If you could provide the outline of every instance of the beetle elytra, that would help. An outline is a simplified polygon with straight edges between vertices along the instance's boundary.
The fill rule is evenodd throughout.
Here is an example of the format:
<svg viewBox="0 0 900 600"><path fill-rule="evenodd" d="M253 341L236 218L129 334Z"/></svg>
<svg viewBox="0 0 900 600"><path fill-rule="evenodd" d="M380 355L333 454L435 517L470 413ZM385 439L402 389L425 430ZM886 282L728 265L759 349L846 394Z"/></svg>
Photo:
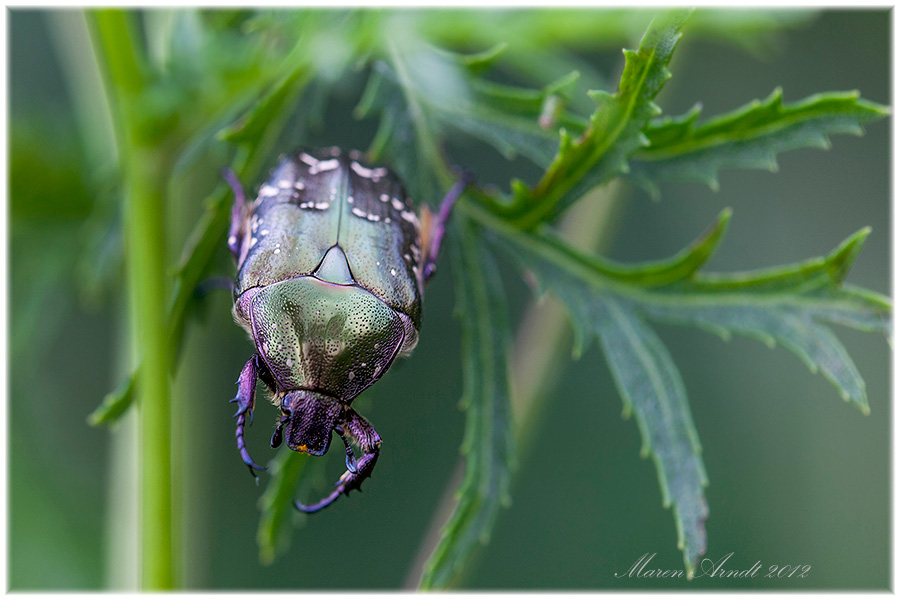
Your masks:
<svg viewBox="0 0 900 600"><path fill-rule="evenodd" d="M257 378L265 384L282 413L270 442L273 449L285 441L290 449L320 457L328 451L333 431L344 443L347 469L330 495L311 505L294 502L299 511L317 512L362 483L373 471L382 441L375 429L350 406L355 398L384 374L397 356L410 353L417 343L424 283L431 277L452 206L468 184L468 177L461 178L445 197L436 216L424 207L420 215L414 210L399 179L387 169L367 164L360 153L327 148L285 155L253 200L246 198L234 174L225 174L236 195L227 243L238 266L233 294L235 319L251 336L258 350L241 370L237 392L236 439L242 460L252 471L265 470L252 460L244 442L244 427L252 419ZM356 459L349 440L358 443L362 457Z"/></svg>

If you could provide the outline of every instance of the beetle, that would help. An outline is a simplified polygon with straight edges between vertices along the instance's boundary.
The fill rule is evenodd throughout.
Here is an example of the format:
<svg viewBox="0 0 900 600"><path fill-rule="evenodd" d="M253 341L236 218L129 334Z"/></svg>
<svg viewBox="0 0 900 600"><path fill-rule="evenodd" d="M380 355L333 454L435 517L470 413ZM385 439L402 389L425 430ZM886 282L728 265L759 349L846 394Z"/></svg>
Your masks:
<svg viewBox="0 0 900 600"><path fill-rule="evenodd" d="M319 457L328 451L334 431L344 443L346 470L331 493L314 504L293 503L300 512L317 512L360 485L374 470L382 441L376 430L351 407L353 400L387 371L396 357L407 355L416 347L421 320L424 285L432 277L451 209L472 178L464 174L444 197L436 216L425 205L417 215L401 182L388 168L369 165L361 153L331 148L299 151L283 157L251 202L233 172L224 173L235 194L227 245L237 264L237 273L233 288L233 316L252 338L258 351L244 365L237 383L236 442L241 457L253 476L266 469L253 462L244 440L244 427L252 422L257 378L272 392L272 403L282 411L269 444L275 449L285 440L289 449ZM354 440L363 454L358 461L349 442Z"/></svg>

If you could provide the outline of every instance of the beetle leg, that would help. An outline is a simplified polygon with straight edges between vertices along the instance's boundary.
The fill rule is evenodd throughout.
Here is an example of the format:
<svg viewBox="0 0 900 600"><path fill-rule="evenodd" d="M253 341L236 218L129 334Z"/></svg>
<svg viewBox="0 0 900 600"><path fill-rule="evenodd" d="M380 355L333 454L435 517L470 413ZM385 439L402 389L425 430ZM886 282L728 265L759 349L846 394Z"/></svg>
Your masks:
<svg viewBox="0 0 900 600"><path fill-rule="evenodd" d="M257 465L250 456L244 441L244 431L245 423L248 417L251 425L255 403L255 390L259 365L259 355L254 354L242 369L238 384L238 395L230 401L238 403L238 409L234 416L236 420L236 430L235 435L239 452L243 461L248 466L252 476L257 477L255 470L263 471L267 468Z"/></svg>
<svg viewBox="0 0 900 600"><path fill-rule="evenodd" d="M346 457L345 462L348 470L352 473L356 473L358 469L356 459L352 449L347 439L343 427L337 426L333 429L341 438L345 446Z"/></svg>
<svg viewBox="0 0 900 600"><path fill-rule="evenodd" d="M235 196L235 200L232 209L231 222L228 237L228 246L235 259L238 260L240 253L242 240L240 229L242 208L245 202L245 195L241 184L233 170L227 168L223 170L222 175L226 182L232 189Z"/></svg>
<svg viewBox="0 0 900 600"><path fill-rule="evenodd" d="M274 395L276 392L276 385L275 380L270 370L264 361L258 360L257 364L258 374L259 378Z"/></svg>
<svg viewBox="0 0 900 600"><path fill-rule="evenodd" d="M341 494L347 494L354 489L360 490L361 483L371 475L378 457L382 441L375 429L363 418L354 411L348 407L347 411L348 415L343 425L346 432L357 441L363 454L362 458L357 462L355 473L349 470L342 475L336 485L336 489L330 494L315 504L305 505L295 500L295 507L299 510L306 513L314 513L327 507L339 498Z"/></svg>
<svg viewBox="0 0 900 600"><path fill-rule="evenodd" d="M455 203L474 179L473 174L464 171L460 178L447 193L441 203L437 217L430 222L430 230L427 234L427 245L423 271L423 280L427 282L435 273L437 260L448 221Z"/></svg>

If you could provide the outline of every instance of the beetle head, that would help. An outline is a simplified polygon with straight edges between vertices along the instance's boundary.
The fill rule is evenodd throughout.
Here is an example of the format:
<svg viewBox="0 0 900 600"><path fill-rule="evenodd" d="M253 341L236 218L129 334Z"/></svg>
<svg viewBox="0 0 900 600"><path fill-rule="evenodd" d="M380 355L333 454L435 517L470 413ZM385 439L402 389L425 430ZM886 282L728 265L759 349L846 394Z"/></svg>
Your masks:
<svg viewBox="0 0 900 600"><path fill-rule="evenodd" d="M343 405L334 398L324 394L308 390L294 390L286 394L282 400L282 410L285 414L285 436L288 447L292 450L318 456L324 455L329 449L333 430L343 411Z"/></svg>

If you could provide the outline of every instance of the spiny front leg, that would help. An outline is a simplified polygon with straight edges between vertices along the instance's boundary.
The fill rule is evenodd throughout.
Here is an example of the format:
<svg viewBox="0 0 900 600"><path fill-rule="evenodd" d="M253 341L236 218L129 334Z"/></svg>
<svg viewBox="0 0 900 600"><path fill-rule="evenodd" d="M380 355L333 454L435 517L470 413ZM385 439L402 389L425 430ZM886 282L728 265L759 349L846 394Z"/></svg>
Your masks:
<svg viewBox="0 0 900 600"><path fill-rule="evenodd" d="M343 494L349 495L350 490L361 490L361 485L364 480L370 477L377 461L382 441L376 430L363 418L351 409L347 409L345 421L336 430L340 429L339 433L343 439L345 434L356 440L363 454L362 458L357 461L351 460L352 454L348 452L347 463L348 469L336 483L336 489L330 494L315 504L306 505L295 500L295 507L299 510L306 513L314 513L330 505Z"/></svg>
<svg viewBox="0 0 900 600"><path fill-rule="evenodd" d="M238 409L234 416L236 420L236 435L237 446L243 461L248 467L253 477L257 477L256 470L263 471L267 469L256 464L250 456L244 441L244 428L246 420L249 416L249 423L252 424L255 401L255 389L258 375L261 369L265 369L265 365L260 363L259 354L254 354L242 369L238 383L238 392L236 397L229 401L238 403Z"/></svg>

